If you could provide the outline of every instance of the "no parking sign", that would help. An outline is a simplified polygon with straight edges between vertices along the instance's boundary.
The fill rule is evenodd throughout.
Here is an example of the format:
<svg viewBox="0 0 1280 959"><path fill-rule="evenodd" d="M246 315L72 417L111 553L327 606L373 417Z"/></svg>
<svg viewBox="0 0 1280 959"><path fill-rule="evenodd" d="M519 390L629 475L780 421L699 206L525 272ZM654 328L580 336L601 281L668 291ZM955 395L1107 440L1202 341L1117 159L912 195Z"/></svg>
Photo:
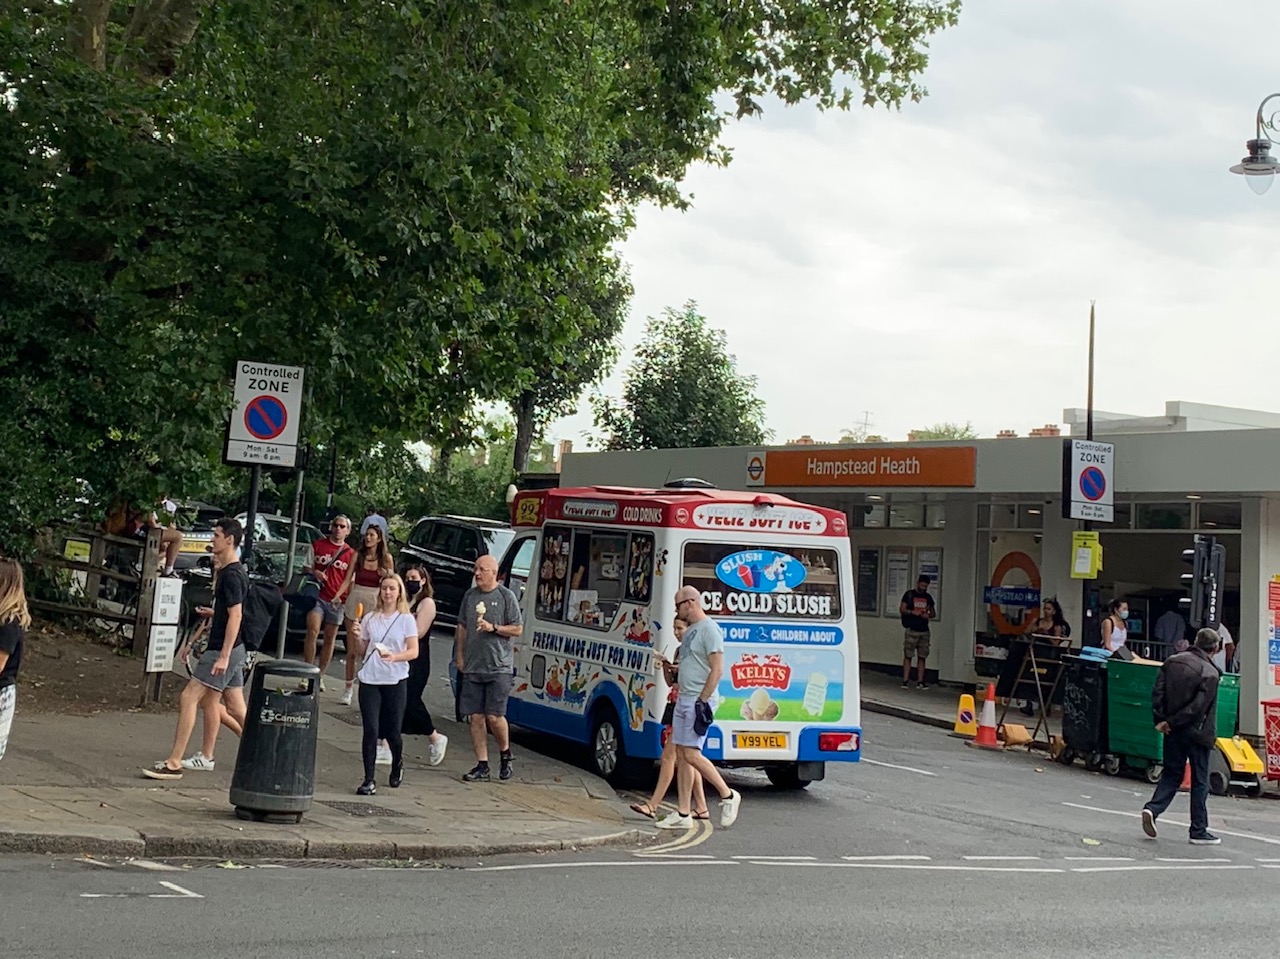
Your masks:
<svg viewBox="0 0 1280 959"><path fill-rule="evenodd" d="M1063 518L1104 522L1113 522L1113 478L1114 444L1068 438L1064 439L1063 456L1063 486L1062 490Z"/></svg>
<svg viewBox="0 0 1280 959"><path fill-rule="evenodd" d="M239 360L236 367L235 404L232 412L224 460L230 464L240 464L291 467L295 465L304 376L304 368Z"/></svg>

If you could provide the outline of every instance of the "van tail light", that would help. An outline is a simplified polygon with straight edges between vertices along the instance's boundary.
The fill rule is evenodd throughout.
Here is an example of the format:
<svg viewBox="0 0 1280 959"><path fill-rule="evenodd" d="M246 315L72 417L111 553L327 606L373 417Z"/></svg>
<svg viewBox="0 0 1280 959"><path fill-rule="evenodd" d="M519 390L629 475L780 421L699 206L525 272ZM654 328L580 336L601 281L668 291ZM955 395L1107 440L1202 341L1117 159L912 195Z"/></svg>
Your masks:
<svg viewBox="0 0 1280 959"><path fill-rule="evenodd" d="M825 732L819 734L818 741L819 750L825 752L851 752L859 749L858 733L848 732Z"/></svg>

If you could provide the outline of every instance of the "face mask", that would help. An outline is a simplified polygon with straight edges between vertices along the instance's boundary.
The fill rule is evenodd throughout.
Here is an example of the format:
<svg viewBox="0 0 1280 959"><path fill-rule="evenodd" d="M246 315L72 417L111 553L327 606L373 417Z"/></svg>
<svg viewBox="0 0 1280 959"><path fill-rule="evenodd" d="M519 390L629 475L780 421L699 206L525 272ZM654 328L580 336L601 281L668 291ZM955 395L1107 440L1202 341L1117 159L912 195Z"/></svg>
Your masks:
<svg viewBox="0 0 1280 959"><path fill-rule="evenodd" d="M1129 618L1129 612L1127 609L1120 611L1119 615L1121 619L1126 620Z"/></svg>
<svg viewBox="0 0 1280 959"><path fill-rule="evenodd" d="M418 581L406 581L405 584L407 595L411 597L417 594L421 589L423 584Z"/></svg>

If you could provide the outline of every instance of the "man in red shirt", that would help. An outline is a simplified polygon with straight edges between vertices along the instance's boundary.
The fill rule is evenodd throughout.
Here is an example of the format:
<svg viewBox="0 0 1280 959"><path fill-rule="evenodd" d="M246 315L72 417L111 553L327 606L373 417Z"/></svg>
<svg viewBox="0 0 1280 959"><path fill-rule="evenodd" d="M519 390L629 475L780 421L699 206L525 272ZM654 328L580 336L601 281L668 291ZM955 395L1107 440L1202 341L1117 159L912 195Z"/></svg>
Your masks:
<svg viewBox="0 0 1280 959"><path fill-rule="evenodd" d="M321 690L324 689L324 675L333 657L338 627L342 622L344 614L343 606L338 595L356 552L344 542L351 529L351 522L347 516L340 514L332 519L329 526L329 537L313 542L314 558L313 567L307 571L321 583L316 605L307 613L304 658L307 663L314 663L316 656L316 641L323 624L323 643L320 655Z"/></svg>

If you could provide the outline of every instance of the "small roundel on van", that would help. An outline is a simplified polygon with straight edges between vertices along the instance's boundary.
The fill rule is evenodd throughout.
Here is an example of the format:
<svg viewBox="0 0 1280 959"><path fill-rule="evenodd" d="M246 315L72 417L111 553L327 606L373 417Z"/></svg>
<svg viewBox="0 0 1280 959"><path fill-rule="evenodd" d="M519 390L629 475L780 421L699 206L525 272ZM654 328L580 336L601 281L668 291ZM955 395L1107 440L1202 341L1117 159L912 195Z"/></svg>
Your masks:
<svg viewBox="0 0 1280 959"><path fill-rule="evenodd" d="M716 572L718 579L731 589L759 593L785 592L793 590L804 582L807 574L805 566L795 557L783 552L771 550L746 550L725 556L717 565Z"/></svg>

